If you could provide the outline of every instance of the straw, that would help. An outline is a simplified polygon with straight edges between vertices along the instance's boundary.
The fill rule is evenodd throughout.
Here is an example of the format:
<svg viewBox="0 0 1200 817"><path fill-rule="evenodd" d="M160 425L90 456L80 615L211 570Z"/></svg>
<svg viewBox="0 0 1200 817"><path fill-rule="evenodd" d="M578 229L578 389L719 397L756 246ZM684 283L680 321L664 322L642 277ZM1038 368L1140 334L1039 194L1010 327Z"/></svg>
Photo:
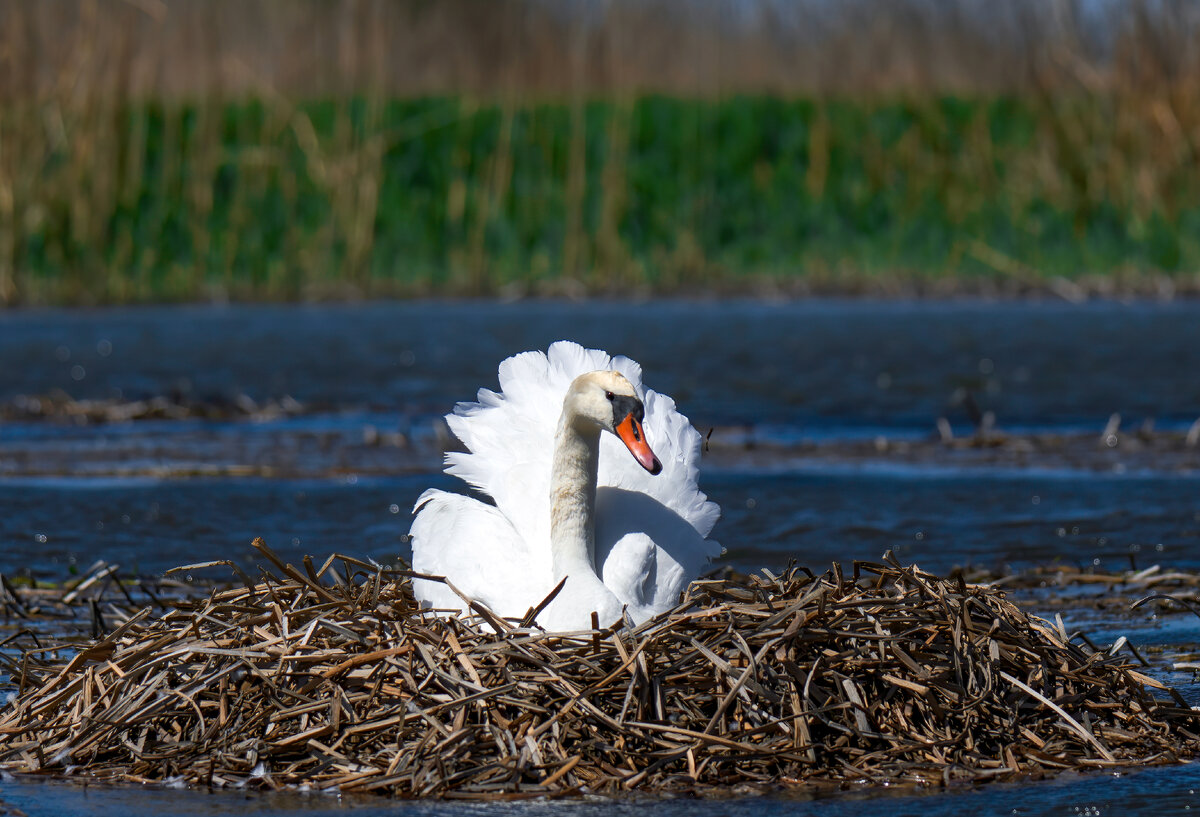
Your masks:
<svg viewBox="0 0 1200 817"><path fill-rule="evenodd" d="M1108 652L1020 610L997 588L940 578L892 560L833 568L819 577L794 567L753 576L724 575L696 582L674 610L637 627L617 625L564 634L544 633L526 617L503 621L486 610L465 619L419 609L411 592L412 574L341 556L297 570L258 541L271 567L257 580L182 599L156 616L121 599L98 603L112 631L72 649L35 648L7 662L20 695L0 713L0 770L222 787L296 787L385 793L393 796L497 798L629 791L710 794L757 790L1008 779L1074 769L1160 763L1192 757L1200 746L1197 716L1173 691L1132 669L1130 656Z"/></svg>

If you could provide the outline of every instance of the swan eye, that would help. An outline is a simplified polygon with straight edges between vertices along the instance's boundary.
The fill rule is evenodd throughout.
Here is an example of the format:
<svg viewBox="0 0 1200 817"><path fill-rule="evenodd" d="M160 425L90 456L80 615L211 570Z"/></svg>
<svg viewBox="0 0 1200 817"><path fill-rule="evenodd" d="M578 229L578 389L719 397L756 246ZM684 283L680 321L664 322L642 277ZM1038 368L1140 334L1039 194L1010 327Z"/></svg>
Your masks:
<svg viewBox="0 0 1200 817"><path fill-rule="evenodd" d="M608 390L605 394L607 400L612 401L616 398L613 392L609 391Z"/></svg>

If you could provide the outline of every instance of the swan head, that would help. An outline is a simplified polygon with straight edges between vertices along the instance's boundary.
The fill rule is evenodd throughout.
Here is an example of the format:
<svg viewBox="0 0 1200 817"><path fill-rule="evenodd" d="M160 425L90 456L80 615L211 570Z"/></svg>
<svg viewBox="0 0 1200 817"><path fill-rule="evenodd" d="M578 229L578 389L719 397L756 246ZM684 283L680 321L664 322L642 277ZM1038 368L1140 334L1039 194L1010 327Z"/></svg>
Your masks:
<svg viewBox="0 0 1200 817"><path fill-rule="evenodd" d="M591 422L603 430L615 434L624 444L638 463L650 473L656 475L662 471L662 465L647 443L643 426L644 406L632 384L621 374L615 371L595 371L578 376L572 383L564 402L564 414L571 416L577 421Z"/></svg>

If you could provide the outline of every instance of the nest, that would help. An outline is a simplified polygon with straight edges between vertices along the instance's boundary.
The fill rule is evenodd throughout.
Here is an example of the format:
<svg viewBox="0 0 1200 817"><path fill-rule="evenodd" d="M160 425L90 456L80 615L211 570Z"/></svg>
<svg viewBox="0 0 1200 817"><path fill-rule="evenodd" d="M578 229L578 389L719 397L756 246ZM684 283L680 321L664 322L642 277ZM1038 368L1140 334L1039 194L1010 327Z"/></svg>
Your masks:
<svg viewBox="0 0 1200 817"><path fill-rule="evenodd" d="M1132 662L1022 612L995 589L937 577L887 559L815 576L801 569L698 581L675 610L638 627L624 624L571 634L547 634L532 626L534 610L521 621L500 620L483 609L472 618L442 618L415 605L411 575L339 555L319 567L285 565L257 541L274 568L260 578L175 603L165 614L110 606L103 615L111 631L70 651L29 650L12 669L16 698L0 712L0 769L206 786L298 787L377 792L404 797L508 797L627 791L713 793L771 788L893 783L936 784L1041 775L1060 770L1176 761L1200 749L1196 715L1175 692L1133 669Z"/></svg>

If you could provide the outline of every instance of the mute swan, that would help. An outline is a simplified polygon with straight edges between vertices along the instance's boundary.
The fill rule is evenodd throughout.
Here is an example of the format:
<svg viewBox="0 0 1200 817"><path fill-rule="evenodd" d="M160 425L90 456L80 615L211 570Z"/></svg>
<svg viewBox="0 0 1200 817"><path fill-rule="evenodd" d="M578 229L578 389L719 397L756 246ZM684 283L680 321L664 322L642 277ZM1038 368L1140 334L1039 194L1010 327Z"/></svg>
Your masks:
<svg viewBox="0 0 1200 817"><path fill-rule="evenodd" d="M720 511L696 486L701 437L669 397L641 387L641 367L632 360L560 340L544 352L526 352L504 360L499 367L500 392L480 389L475 403L460 403L446 419L468 452L446 454L447 471L493 498L495 506L464 496L430 488L418 500L410 533L415 571L447 578L459 591L503 617L522 617L565 578L564 587L537 619L549 631L589 629L593 610L603 626L617 621L625 609L636 623L675 606L682 590L720 550L720 544L706 538ZM467 604L442 582L415 580L414 593L423 606L467 612Z"/></svg>

